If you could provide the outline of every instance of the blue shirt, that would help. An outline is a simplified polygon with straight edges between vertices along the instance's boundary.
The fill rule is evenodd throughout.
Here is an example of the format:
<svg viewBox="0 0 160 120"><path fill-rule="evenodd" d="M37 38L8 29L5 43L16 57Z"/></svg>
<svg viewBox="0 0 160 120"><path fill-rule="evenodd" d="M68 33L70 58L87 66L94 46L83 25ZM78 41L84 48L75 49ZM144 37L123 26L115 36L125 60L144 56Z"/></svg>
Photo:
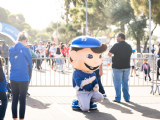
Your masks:
<svg viewBox="0 0 160 120"><path fill-rule="evenodd" d="M31 48L35 53L36 48L38 48L38 44L37 46L33 45Z"/></svg>
<svg viewBox="0 0 160 120"><path fill-rule="evenodd" d="M7 84L6 79L4 73L3 74L4 81L1 83L0 81L0 91L3 92L7 92L7 87L6 86Z"/></svg>
<svg viewBox="0 0 160 120"><path fill-rule="evenodd" d="M73 86L76 90L81 91L89 91L93 90L93 89L96 84L98 84L98 82L96 78L92 83L91 83L87 85L86 85L81 88L82 81L86 79L88 79L94 76L96 76L95 72L91 73L86 73L80 70L75 69L74 73L73 74L72 83L73 81Z"/></svg>
<svg viewBox="0 0 160 120"><path fill-rule="evenodd" d="M9 49L9 60L11 64L10 76L10 80L17 81L29 81L29 78L28 67L31 68L32 66L32 60L31 55L29 49L20 43L18 42L17 44Z"/></svg>

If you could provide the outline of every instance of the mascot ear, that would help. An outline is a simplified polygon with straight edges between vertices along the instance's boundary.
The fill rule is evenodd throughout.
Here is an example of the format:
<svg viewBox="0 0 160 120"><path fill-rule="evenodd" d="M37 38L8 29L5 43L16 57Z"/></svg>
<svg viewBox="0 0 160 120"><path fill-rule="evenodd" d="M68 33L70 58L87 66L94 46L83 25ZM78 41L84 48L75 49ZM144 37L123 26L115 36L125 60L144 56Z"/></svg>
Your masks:
<svg viewBox="0 0 160 120"><path fill-rule="evenodd" d="M70 57L71 57L73 61L77 60L77 55L78 57L76 50L75 52L74 50L70 52Z"/></svg>

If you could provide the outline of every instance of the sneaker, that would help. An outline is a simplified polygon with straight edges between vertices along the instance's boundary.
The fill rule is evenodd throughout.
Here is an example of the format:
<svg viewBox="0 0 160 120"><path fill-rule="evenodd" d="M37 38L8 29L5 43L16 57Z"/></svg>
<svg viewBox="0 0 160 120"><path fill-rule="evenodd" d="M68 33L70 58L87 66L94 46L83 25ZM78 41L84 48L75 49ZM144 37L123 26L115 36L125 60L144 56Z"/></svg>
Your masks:
<svg viewBox="0 0 160 120"><path fill-rule="evenodd" d="M72 109L76 110L74 109L80 109L78 102L79 101L75 99L72 104Z"/></svg>
<svg viewBox="0 0 160 120"><path fill-rule="evenodd" d="M121 103L120 102L120 101L113 100L113 102Z"/></svg>
<svg viewBox="0 0 160 120"><path fill-rule="evenodd" d="M97 109L97 104L93 103L95 102L90 102L90 109Z"/></svg>
<svg viewBox="0 0 160 120"><path fill-rule="evenodd" d="M105 94L103 94L103 97L106 98L108 96Z"/></svg>
<svg viewBox="0 0 160 120"><path fill-rule="evenodd" d="M28 94L27 92L27 96L30 96L29 92Z"/></svg>

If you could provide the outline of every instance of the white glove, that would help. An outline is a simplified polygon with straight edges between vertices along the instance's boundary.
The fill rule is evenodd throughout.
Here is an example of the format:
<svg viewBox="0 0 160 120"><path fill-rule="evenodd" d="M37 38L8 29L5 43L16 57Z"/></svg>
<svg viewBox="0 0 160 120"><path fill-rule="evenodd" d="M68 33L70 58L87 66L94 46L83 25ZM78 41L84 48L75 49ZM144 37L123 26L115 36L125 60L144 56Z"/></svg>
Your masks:
<svg viewBox="0 0 160 120"><path fill-rule="evenodd" d="M82 81L81 86L81 88L86 85L92 83L96 78L96 76L94 76L90 78Z"/></svg>
<svg viewBox="0 0 160 120"><path fill-rule="evenodd" d="M99 91L99 85L97 83L93 89L95 92Z"/></svg>

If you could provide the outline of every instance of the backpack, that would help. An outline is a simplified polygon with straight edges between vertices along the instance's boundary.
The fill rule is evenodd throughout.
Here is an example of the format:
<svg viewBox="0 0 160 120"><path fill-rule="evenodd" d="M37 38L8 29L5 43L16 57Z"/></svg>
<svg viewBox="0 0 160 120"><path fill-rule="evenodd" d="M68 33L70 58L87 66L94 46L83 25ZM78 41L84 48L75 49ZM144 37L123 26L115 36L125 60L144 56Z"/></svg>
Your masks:
<svg viewBox="0 0 160 120"><path fill-rule="evenodd" d="M144 64L144 69L147 70L148 70L148 68L147 64Z"/></svg>
<svg viewBox="0 0 160 120"><path fill-rule="evenodd" d="M4 81L3 72L2 66L1 61L2 63L2 57L0 60L0 82L2 83Z"/></svg>

